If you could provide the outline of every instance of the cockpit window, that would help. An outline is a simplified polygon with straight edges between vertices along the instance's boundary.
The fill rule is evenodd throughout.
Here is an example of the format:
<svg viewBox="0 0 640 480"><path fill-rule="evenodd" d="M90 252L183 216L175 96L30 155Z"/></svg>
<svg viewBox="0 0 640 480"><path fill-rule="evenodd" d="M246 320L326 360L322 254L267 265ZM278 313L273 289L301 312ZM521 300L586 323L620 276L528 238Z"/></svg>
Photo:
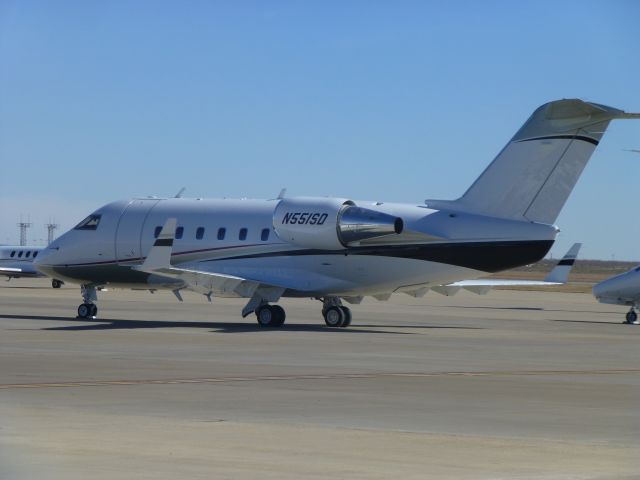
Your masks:
<svg viewBox="0 0 640 480"><path fill-rule="evenodd" d="M74 229L79 230L96 230L101 219L101 215L92 214L79 223Z"/></svg>

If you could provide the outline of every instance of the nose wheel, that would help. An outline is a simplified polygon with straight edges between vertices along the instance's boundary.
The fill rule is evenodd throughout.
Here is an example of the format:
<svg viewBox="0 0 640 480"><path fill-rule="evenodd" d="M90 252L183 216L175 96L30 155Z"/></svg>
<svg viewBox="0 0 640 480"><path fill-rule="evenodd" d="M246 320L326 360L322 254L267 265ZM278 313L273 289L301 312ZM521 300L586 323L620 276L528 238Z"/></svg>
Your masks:
<svg viewBox="0 0 640 480"><path fill-rule="evenodd" d="M631 324L635 325L640 324L640 322L638 322L638 317L636 312L634 308L632 307L627 313L625 317L625 322L623 322L627 324Z"/></svg>
<svg viewBox="0 0 640 480"><path fill-rule="evenodd" d="M77 311L79 318L92 318L97 316L97 312L98 310L96 305L91 303L84 303L79 306Z"/></svg>
<svg viewBox="0 0 640 480"><path fill-rule="evenodd" d="M83 303L77 308L78 318L95 318L97 315L98 309L94 302L97 301L97 297L96 290L95 286L89 285L81 285L81 292L83 299Z"/></svg>

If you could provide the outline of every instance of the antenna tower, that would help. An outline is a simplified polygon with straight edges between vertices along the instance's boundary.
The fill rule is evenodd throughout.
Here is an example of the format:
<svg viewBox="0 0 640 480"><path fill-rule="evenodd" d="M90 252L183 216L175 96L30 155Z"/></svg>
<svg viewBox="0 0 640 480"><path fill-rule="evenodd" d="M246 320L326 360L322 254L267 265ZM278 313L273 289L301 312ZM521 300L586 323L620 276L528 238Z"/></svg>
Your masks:
<svg viewBox="0 0 640 480"><path fill-rule="evenodd" d="M47 241L47 245L51 243L54 240L55 236L55 231L59 225L50 221L48 224L46 224L47 229L48 233Z"/></svg>
<svg viewBox="0 0 640 480"><path fill-rule="evenodd" d="M21 221L16 225L19 227L20 231L20 246L24 246L27 245L27 228L31 227L32 223L28 221L26 222L22 221L22 218Z"/></svg>

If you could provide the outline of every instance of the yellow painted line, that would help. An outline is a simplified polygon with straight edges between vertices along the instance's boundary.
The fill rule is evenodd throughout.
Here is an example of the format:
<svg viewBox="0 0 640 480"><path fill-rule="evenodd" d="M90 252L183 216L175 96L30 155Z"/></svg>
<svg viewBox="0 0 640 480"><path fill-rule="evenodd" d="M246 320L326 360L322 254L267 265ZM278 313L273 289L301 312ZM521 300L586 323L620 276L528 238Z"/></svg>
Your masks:
<svg viewBox="0 0 640 480"><path fill-rule="evenodd" d="M223 383L303 380L360 379L395 378L466 377L526 376L551 376L574 375L607 375L640 374L640 369L612 369L610 370L554 370L520 371L475 371L461 372L457 371L445 372L394 372L331 374L315 374L252 376L241 376L202 378L139 379L104 380L57 382L35 383L0 384L0 390L40 388L59 388L117 386L152 385L208 384Z"/></svg>

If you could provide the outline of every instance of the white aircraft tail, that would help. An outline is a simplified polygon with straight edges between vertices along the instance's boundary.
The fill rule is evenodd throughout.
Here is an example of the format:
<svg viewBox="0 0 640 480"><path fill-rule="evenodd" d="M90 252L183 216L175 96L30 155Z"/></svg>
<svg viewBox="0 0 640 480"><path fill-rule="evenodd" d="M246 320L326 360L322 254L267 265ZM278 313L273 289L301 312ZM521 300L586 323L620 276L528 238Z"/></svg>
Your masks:
<svg viewBox="0 0 640 480"><path fill-rule="evenodd" d="M553 101L539 107L462 197L453 201L427 200L427 206L437 209L457 210L482 215L552 224L554 223L578 179L612 119L627 118L640 118L640 114L632 114L610 107L575 99Z"/></svg>

